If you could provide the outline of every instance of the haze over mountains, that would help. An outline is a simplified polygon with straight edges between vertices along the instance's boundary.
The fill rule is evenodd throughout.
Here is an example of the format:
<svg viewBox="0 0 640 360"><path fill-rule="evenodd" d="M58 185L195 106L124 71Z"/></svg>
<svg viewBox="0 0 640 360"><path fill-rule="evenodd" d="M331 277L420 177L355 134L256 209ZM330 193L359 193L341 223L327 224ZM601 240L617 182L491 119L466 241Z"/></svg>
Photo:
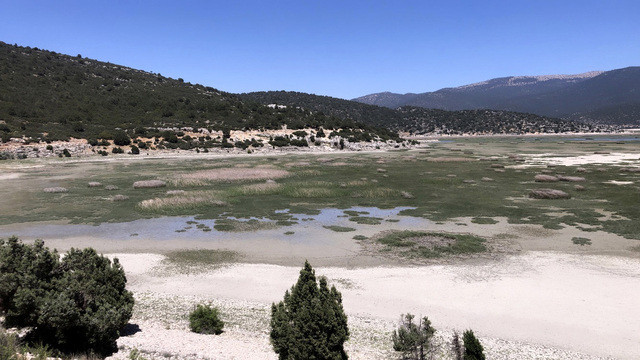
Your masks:
<svg viewBox="0 0 640 360"><path fill-rule="evenodd" d="M619 124L640 124L640 67L629 67L608 71L595 71L574 75L517 76L490 79L486 81L453 88L446 88L433 92L400 94L387 92L372 94L352 99L359 102L392 108L408 106L448 110L491 109L521 112L566 119L600 123Z"/></svg>

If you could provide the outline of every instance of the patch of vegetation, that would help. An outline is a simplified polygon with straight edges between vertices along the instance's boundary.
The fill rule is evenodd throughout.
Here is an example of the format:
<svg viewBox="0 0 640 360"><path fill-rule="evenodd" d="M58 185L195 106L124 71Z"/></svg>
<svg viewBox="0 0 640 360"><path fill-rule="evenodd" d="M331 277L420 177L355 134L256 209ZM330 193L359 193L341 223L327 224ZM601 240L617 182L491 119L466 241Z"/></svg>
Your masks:
<svg viewBox="0 0 640 360"><path fill-rule="evenodd" d="M240 254L234 251L226 250L197 249L195 250L183 250L173 251L166 254L166 260L174 265L193 266L214 266L224 264L237 262L241 258Z"/></svg>
<svg viewBox="0 0 640 360"><path fill-rule="evenodd" d="M572 240L573 244L584 246L585 245L591 245L592 243L590 239L582 237L573 237Z"/></svg>
<svg viewBox="0 0 640 360"><path fill-rule="evenodd" d="M203 334L211 334L218 335L223 332L224 322L219 317L219 313L218 309L209 305L198 305L189 315L189 327L192 332Z"/></svg>
<svg viewBox="0 0 640 360"><path fill-rule="evenodd" d="M471 221L472 223L479 224L497 224L498 222L498 221L492 218L486 217L474 217Z"/></svg>
<svg viewBox="0 0 640 360"><path fill-rule="evenodd" d="M322 226L325 228L331 230L335 232L351 232L356 230L355 228L339 226L335 225L330 225L332 226Z"/></svg>
<svg viewBox="0 0 640 360"><path fill-rule="evenodd" d="M274 222L262 221L255 219L250 219L246 221L242 221L233 219L217 219L213 228L219 231L234 232L243 232L264 230L276 228L280 226Z"/></svg>
<svg viewBox="0 0 640 360"><path fill-rule="evenodd" d="M488 250L484 244L486 240L478 236L467 234L455 234L435 232L413 231L406 230L404 231L393 231L387 232L376 238L376 242L386 246L387 250L391 251L395 251L402 256L424 258L431 258L440 257L446 255L456 255L478 253Z"/></svg>
<svg viewBox="0 0 640 360"><path fill-rule="evenodd" d="M359 224L373 225L377 225L381 224L382 218L370 217L356 216L354 216L349 218L349 220L355 222Z"/></svg>
<svg viewBox="0 0 640 360"><path fill-rule="evenodd" d="M357 235L353 236L353 239L356 240L361 241L359 240L364 240L368 239L368 237L363 235Z"/></svg>

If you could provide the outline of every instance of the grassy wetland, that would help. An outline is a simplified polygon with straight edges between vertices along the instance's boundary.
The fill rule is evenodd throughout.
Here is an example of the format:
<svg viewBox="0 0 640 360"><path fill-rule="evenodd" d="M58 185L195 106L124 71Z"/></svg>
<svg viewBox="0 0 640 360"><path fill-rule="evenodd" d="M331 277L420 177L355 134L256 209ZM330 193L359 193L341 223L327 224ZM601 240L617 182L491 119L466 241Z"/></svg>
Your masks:
<svg viewBox="0 0 640 360"><path fill-rule="evenodd" d="M347 152L270 154L231 156L197 154L165 158L121 156L57 159L32 159L0 162L0 238L16 234L26 240L41 238L56 249L89 246L121 258L137 300L134 317L143 331L121 339L121 349L139 349L152 358L168 355L187 358L195 350L200 357L229 358L242 355L229 350L251 341L256 358L273 359L268 342L268 308L290 285L303 261L307 258L341 290L354 334L347 347L352 359L388 359L393 354L387 333L402 312L429 314L444 332L471 327L478 330L492 359L549 357L555 359L593 359L615 354L615 358L635 358L627 332L639 324L620 319L639 289L637 263L640 258L640 140L628 135L615 137L491 137L455 138L426 142L416 148L382 152ZM188 309L193 300L217 303L230 328L214 342L227 352L200 347L197 335L187 334L186 318L177 313L168 318L157 318L155 306ZM532 190L549 189L566 193L568 198L552 199L531 198ZM164 348L162 342L179 335L196 350ZM572 332L569 324L585 327L580 336L557 340L550 334ZM592 314L591 306L606 307L614 296L619 301L599 314ZM601 328L590 325L597 322L611 324ZM535 292L544 283L546 292ZM540 305L547 311L538 315Z"/></svg>

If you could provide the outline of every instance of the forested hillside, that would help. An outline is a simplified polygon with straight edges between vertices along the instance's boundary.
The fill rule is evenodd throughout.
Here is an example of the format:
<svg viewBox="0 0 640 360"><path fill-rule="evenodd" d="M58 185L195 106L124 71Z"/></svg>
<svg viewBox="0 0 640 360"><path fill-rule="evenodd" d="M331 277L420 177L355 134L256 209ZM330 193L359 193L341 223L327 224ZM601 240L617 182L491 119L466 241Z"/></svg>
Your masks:
<svg viewBox="0 0 640 360"><path fill-rule="evenodd" d="M71 137L88 139L109 137L116 128L130 132L142 128L168 128L183 127L206 128L210 130L275 129L285 125L291 129L310 128L330 130L339 128L371 133L385 139L398 137L394 133L367 125L294 107L280 108L271 108L210 87L185 82L181 79L173 79L157 74L85 58L80 55L70 56L33 48L11 45L0 42L0 135L3 140L25 136L35 139L57 140Z"/></svg>
<svg viewBox="0 0 640 360"><path fill-rule="evenodd" d="M524 113L496 110L476 110L450 111L407 106L394 109L335 98L296 92L272 91L240 94L243 99L259 101L264 104L274 104L301 108L341 117L376 126L383 126L396 131L403 131L419 134L452 134L475 133L482 134L537 133L588 132L596 131L601 128L593 125Z"/></svg>

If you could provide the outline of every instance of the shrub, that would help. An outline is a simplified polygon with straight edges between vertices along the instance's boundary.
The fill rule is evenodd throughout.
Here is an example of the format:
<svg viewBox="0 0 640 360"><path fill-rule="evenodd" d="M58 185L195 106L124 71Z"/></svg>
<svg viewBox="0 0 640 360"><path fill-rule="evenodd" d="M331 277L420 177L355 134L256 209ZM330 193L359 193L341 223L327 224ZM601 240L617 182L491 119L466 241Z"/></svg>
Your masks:
<svg viewBox="0 0 640 360"><path fill-rule="evenodd" d="M65 148L63 151L63 155L66 157L71 157L71 155L69 151Z"/></svg>
<svg viewBox="0 0 640 360"><path fill-rule="evenodd" d="M140 151L138 147L134 145L132 145L131 148L131 154L138 155L136 154L140 154Z"/></svg>
<svg viewBox="0 0 640 360"><path fill-rule="evenodd" d="M46 148L46 150L51 151L53 151L53 146L51 145L47 145Z"/></svg>
<svg viewBox="0 0 640 360"><path fill-rule="evenodd" d="M123 131L116 131L113 135L113 141L115 145L121 146L125 146L131 144L131 140L127 133Z"/></svg>
<svg viewBox="0 0 640 360"><path fill-rule="evenodd" d="M97 254L93 249L76 250L72 248L61 260L56 251L50 251L40 239L32 245L24 245L15 236L7 240L0 240L0 308L6 315L5 321L7 325L21 328L32 327L29 337L66 353L90 352L107 355L117 350L116 342L120 331L131 317L134 300L131 293L125 289L126 279L124 271L116 258L113 262L107 258Z"/></svg>
<svg viewBox="0 0 640 360"><path fill-rule="evenodd" d="M218 335L222 333L223 331L224 322L219 319L219 313L217 308L206 305L199 305L189 314L189 325L192 332L204 334L213 334Z"/></svg>
<svg viewBox="0 0 640 360"><path fill-rule="evenodd" d="M464 355L463 360L485 360L485 356L483 353L483 348L479 340L475 336L472 330L466 330L463 334L464 351Z"/></svg>
<svg viewBox="0 0 640 360"><path fill-rule="evenodd" d="M19 356L21 350L19 346L17 337L16 335L7 333L4 329L0 329L0 360L19 360L23 357Z"/></svg>
<svg viewBox="0 0 640 360"><path fill-rule="evenodd" d="M315 272L309 263L305 262L304 268L300 271L300 275L297 282L289 291L285 292L284 300L272 306L270 339L274 349L281 360L290 359L348 359L347 355L344 349L344 343L349 337L347 318L343 310L341 294L333 286L329 289L326 278L322 277L316 282Z"/></svg>
<svg viewBox="0 0 640 360"><path fill-rule="evenodd" d="M116 154L120 154L124 153L124 150L122 148L118 147L114 147L112 150L112 153Z"/></svg>

